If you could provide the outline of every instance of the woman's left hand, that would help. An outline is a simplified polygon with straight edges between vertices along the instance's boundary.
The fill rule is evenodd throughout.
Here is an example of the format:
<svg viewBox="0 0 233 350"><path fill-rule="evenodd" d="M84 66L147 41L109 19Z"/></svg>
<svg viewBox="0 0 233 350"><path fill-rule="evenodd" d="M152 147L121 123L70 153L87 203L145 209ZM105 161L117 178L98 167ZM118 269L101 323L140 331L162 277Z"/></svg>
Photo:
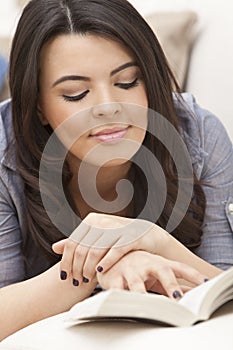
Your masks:
<svg viewBox="0 0 233 350"><path fill-rule="evenodd" d="M117 288L118 289L125 289L138 292L142 292L151 291L166 295L174 299L178 299L187 291L191 289L190 285L196 286L204 282L206 277L198 271L186 264L166 259L160 256L143 251L134 251L127 254L105 273L97 273L97 280L103 289ZM182 281L182 286L180 283L180 278Z"/></svg>

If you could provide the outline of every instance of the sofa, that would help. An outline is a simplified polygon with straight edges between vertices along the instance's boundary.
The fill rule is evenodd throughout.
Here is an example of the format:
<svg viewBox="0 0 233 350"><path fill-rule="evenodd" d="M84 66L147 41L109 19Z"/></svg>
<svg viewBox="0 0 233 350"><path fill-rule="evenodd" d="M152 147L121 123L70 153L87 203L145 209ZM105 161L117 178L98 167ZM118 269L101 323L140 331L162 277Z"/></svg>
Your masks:
<svg viewBox="0 0 233 350"><path fill-rule="evenodd" d="M216 114L225 126L231 139L233 140L233 123L231 120L233 116L233 100L231 96L233 92L233 24L232 20L233 4L232 0L204 0L206 1L198 0L129 0L139 11L143 15L157 35L166 54L168 60L183 91L187 91L193 93L197 101L200 105ZM11 16L9 16L9 35L1 36L1 24L6 23L5 14L0 10L0 55L2 53L7 57L9 51L12 34L20 13L27 0L9 0L8 5L11 11ZM0 100L9 96L6 78L4 85L0 91ZM1 13L4 17L5 23L1 17ZM0 6L7 6L6 3ZM5 28L5 34L8 28Z"/></svg>

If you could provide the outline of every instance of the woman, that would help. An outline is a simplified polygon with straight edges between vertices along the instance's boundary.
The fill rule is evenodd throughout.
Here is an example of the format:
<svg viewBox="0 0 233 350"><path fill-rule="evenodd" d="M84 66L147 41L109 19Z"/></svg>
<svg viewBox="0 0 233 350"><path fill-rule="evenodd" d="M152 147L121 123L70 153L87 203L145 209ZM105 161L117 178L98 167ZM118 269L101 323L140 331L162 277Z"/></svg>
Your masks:
<svg viewBox="0 0 233 350"><path fill-rule="evenodd" d="M150 290L163 293L177 300L190 286L197 285L216 275L233 264L233 238L224 209L232 188L232 146L221 123L212 115L199 107L190 95L181 96L177 85L158 42L148 25L132 6L124 0L76 0L59 1L32 0L25 8L18 25L13 42L10 61L10 84L12 100L1 104L1 178L0 245L2 252L1 285L9 285L1 289L1 317L4 321L0 334L2 338L33 322L69 309L73 304L89 296L98 283L104 288L117 287L141 291ZM121 187L121 196L117 197L117 186L125 178L134 186ZM54 295L59 295L59 300L54 301ZM72 239L65 239L73 232ZM116 201L123 195L122 202ZM177 156L181 149L182 157ZM178 93L172 93L175 87Z"/></svg>

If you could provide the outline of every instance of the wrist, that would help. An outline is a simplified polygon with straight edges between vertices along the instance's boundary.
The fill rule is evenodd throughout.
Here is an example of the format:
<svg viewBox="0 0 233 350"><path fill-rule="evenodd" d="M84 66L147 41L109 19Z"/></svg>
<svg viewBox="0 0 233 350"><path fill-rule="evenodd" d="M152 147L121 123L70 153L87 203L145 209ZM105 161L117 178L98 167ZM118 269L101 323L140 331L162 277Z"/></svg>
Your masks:
<svg viewBox="0 0 233 350"><path fill-rule="evenodd" d="M170 247L171 243L171 236L167 231L155 224L154 225L152 230L154 238L153 241L154 242L153 247L153 254L161 255L161 256L165 257L168 247Z"/></svg>

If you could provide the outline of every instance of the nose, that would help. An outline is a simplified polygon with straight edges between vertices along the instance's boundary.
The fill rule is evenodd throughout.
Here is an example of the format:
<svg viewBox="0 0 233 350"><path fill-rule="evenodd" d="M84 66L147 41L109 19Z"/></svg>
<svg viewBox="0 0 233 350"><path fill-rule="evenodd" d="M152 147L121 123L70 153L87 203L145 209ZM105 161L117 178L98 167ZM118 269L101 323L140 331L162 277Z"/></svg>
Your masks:
<svg viewBox="0 0 233 350"><path fill-rule="evenodd" d="M104 103L96 105L92 107L92 112L93 116L97 118L104 117L113 118L118 115L121 111L122 108L120 103L118 102L107 102L109 103Z"/></svg>

